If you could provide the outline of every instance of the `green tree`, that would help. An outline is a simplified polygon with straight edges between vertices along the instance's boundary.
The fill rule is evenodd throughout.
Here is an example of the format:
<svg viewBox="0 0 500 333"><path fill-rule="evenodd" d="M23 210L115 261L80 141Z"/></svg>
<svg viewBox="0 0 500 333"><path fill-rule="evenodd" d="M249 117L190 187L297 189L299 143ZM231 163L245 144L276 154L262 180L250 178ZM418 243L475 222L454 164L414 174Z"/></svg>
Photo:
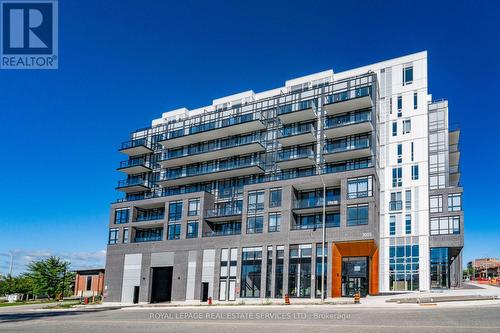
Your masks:
<svg viewBox="0 0 500 333"><path fill-rule="evenodd" d="M16 277L10 276L10 275L0 278L0 295L5 295L17 293L22 294L27 294L33 292L33 284L31 278L27 274L23 274Z"/></svg>
<svg viewBox="0 0 500 333"><path fill-rule="evenodd" d="M70 263L62 260L57 257L53 256L46 259L35 261L28 265L28 274L33 286L34 292L38 294L45 294L50 298L54 298L59 295L61 295L62 290L68 291L74 275L69 269Z"/></svg>

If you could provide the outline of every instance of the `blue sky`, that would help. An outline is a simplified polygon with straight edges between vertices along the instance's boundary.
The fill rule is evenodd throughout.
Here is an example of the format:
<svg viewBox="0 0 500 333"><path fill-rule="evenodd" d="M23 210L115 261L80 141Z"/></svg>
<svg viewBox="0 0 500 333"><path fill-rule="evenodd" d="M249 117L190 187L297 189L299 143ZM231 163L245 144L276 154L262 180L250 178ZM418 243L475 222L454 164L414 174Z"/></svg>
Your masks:
<svg viewBox="0 0 500 333"><path fill-rule="evenodd" d="M0 273L5 273L8 265L7 251L15 251L15 272L21 271L26 261L52 253L71 259L77 267L103 265L110 203L120 195L113 189L122 175L114 170L125 157L116 150L134 129L147 126L164 111L184 106L192 108L210 104L212 99L250 89L261 91L279 86L288 79L332 68L339 71L423 50L429 51L429 92L436 98L449 98L451 121L461 127L461 162L466 228L465 260L478 256L500 256L500 218L497 212L500 117L497 104L500 49L497 21L500 13L500 5L494 1L324 1L257 1L191 2L193 1L61 1L59 5L59 69L43 71L0 71L0 146L2 154L0 168Z"/></svg>

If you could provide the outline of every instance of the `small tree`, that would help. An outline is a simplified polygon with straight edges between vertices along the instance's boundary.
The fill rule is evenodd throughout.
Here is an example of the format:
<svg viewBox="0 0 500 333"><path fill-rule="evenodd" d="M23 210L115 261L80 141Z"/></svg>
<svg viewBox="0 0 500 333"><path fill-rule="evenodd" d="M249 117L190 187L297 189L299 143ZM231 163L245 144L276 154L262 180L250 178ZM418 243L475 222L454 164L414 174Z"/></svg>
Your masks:
<svg viewBox="0 0 500 333"><path fill-rule="evenodd" d="M53 256L46 259L33 262L28 265L28 275L33 284L34 292L38 294L46 294L50 298L54 298L58 295L62 295L63 290L67 291L70 287L73 277L73 273L69 271L70 262L63 261L59 258Z"/></svg>

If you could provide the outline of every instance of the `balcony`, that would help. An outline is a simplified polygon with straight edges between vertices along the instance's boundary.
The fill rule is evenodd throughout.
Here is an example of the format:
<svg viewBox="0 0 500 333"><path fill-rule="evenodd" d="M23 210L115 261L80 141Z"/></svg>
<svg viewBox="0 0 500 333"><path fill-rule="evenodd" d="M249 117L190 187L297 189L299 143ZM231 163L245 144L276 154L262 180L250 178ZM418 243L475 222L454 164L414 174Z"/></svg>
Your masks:
<svg viewBox="0 0 500 333"><path fill-rule="evenodd" d="M392 211L398 211L402 210L403 206L403 202L401 200L398 200L394 201L390 201L389 204L389 210Z"/></svg>
<svg viewBox="0 0 500 333"><path fill-rule="evenodd" d="M178 170L169 170L166 176L157 183L163 186L177 186L191 183L206 182L218 179L229 178L264 173L264 168L262 162L257 159L251 159L249 160L242 160L219 162L215 162L209 165L197 166L188 166Z"/></svg>
<svg viewBox="0 0 500 333"><path fill-rule="evenodd" d="M361 112L358 112L327 119L325 123L325 134L327 138L331 139L348 136L349 135L359 134L373 131L373 126L371 122L371 111L365 111Z"/></svg>
<svg viewBox="0 0 500 333"><path fill-rule="evenodd" d="M247 133L261 130L266 128L261 119L260 113L249 113L247 114L227 117L216 120L208 120L200 124L186 124L181 128L176 130L172 130L166 133L163 140L158 142L168 149L182 146L231 136L243 133Z"/></svg>
<svg viewBox="0 0 500 333"><path fill-rule="evenodd" d="M150 185L148 181L144 179L140 178L129 178L131 179L120 180L116 189L117 190L127 193L141 192L142 191L150 190Z"/></svg>
<svg viewBox="0 0 500 333"><path fill-rule="evenodd" d="M147 154L153 152L147 139L148 138L142 138L140 139L130 140L122 143L122 147L119 151L129 156L133 156Z"/></svg>
<svg viewBox="0 0 500 333"><path fill-rule="evenodd" d="M451 166L455 166L459 165L460 155L460 151L457 143L453 145L449 145L449 165Z"/></svg>
<svg viewBox="0 0 500 333"><path fill-rule="evenodd" d="M140 173L151 172L152 170L149 166L149 162L142 158L140 159L133 159L120 162L120 166L117 170L125 173L129 175L140 174Z"/></svg>
<svg viewBox="0 0 500 333"><path fill-rule="evenodd" d="M328 163L348 160L359 159L369 157L373 154L372 153L370 147L370 138L356 138L356 139L331 143L326 145L325 148L324 160Z"/></svg>
<svg viewBox="0 0 500 333"><path fill-rule="evenodd" d="M322 212L324 199L320 197L313 198L301 199L294 201L293 206L293 211L298 214L311 213ZM325 211L330 211L339 210L340 204L340 196L333 197L327 197L326 200Z"/></svg>
<svg viewBox="0 0 500 333"><path fill-rule="evenodd" d="M162 241L163 239L163 227L159 227L155 228L134 228L135 234L133 241L133 243L151 242L156 241Z"/></svg>
<svg viewBox="0 0 500 333"><path fill-rule="evenodd" d="M279 143L283 146L289 146L296 145L313 142L316 140L315 131L315 127L311 124L302 124L289 127L285 127L278 132L278 139Z"/></svg>
<svg viewBox="0 0 500 333"><path fill-rule="evenodd" d="M278 153L277 165L282 169L299 168L301 167L312 166L316 164L314 151L310 149L306 149L304 150L300 150L282 151Z"/></svg>
<svg viewBox="0 0 500 333"><path fill-rule="evenodd" d="M365 86L338 92L325 97L324 108L328 115L334 115L351 111L363 109L367 108L371 108L373 104L371 96L371 86Z"/></svg>
<svg viewBox="0 0 500 333"><path fill-rule="evenodd" d="M329 173L334 173L345 172L349 171L369 168L373 167L373 162L372 164L371 159L360 159L362 160L357 160L343 161L338 163L332 164L327 165L325 169L324 168L324 173L328 174Z"/></svg>
<svg viewBox="0 0 500 333"><path fill-rule="evenodd" d="M456 166L450 166L449 169L449 185L452 186L457 187L455 186L460 186L460 180L461 176L460 169L458 165L454 165Z"/></svg>
<svg viewBox="0 0 500 333"><path fill-rule="evenodd" d="M231 206L227 207L221 207L214 209L207 210L205 216L205 220L212 222L222 222L233 221L238 218L241 219L242 212L242 208L239 206Z"/></svg>
<svg viewBox="0 0 500 333"><path fill-rule="evenodd" d="M225 236L240 235L241 233L241 221L231 221L230 222L218 223L214 224L209 222L209 224L210 230L203 233L203 237L210 237Z"/></svg>
<svg viewBox="0 0 500 333"><path fill-rule="evenodd" d="M285 105L278 107L277 111L277 115L280 120L283 124L287 124L309 120L314 119L318 116L313 109L314 100L309 100L301 101Z"/></svg>
<svg viewBox="0 0 500 333"><path fill-rule="evenodd" d="M246 136L233 139L225 140L220 140L212 144L205 144L198 146L185 147L184 149L180 150L168 151L158 163L162 166L168 168L176 167L184 165L213 160L232 156L248 154L265 151L266 149L258 140L257 136Z"/></svg>

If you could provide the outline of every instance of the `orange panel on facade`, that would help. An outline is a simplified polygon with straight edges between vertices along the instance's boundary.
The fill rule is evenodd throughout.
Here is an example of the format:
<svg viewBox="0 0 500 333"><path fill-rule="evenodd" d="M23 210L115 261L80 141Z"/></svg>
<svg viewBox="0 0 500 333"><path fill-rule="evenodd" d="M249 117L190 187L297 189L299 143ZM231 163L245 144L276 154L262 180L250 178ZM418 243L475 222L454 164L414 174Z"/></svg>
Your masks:
<svg viewBox="0 0 500 333"><path fill-rule="evenodd" d="M370 240L371 241L345 242L333 243L332 248L332 297L342 297L342 257L369 257L369 294L372 295L378 294L378 249L374 241Z"/></svg>

